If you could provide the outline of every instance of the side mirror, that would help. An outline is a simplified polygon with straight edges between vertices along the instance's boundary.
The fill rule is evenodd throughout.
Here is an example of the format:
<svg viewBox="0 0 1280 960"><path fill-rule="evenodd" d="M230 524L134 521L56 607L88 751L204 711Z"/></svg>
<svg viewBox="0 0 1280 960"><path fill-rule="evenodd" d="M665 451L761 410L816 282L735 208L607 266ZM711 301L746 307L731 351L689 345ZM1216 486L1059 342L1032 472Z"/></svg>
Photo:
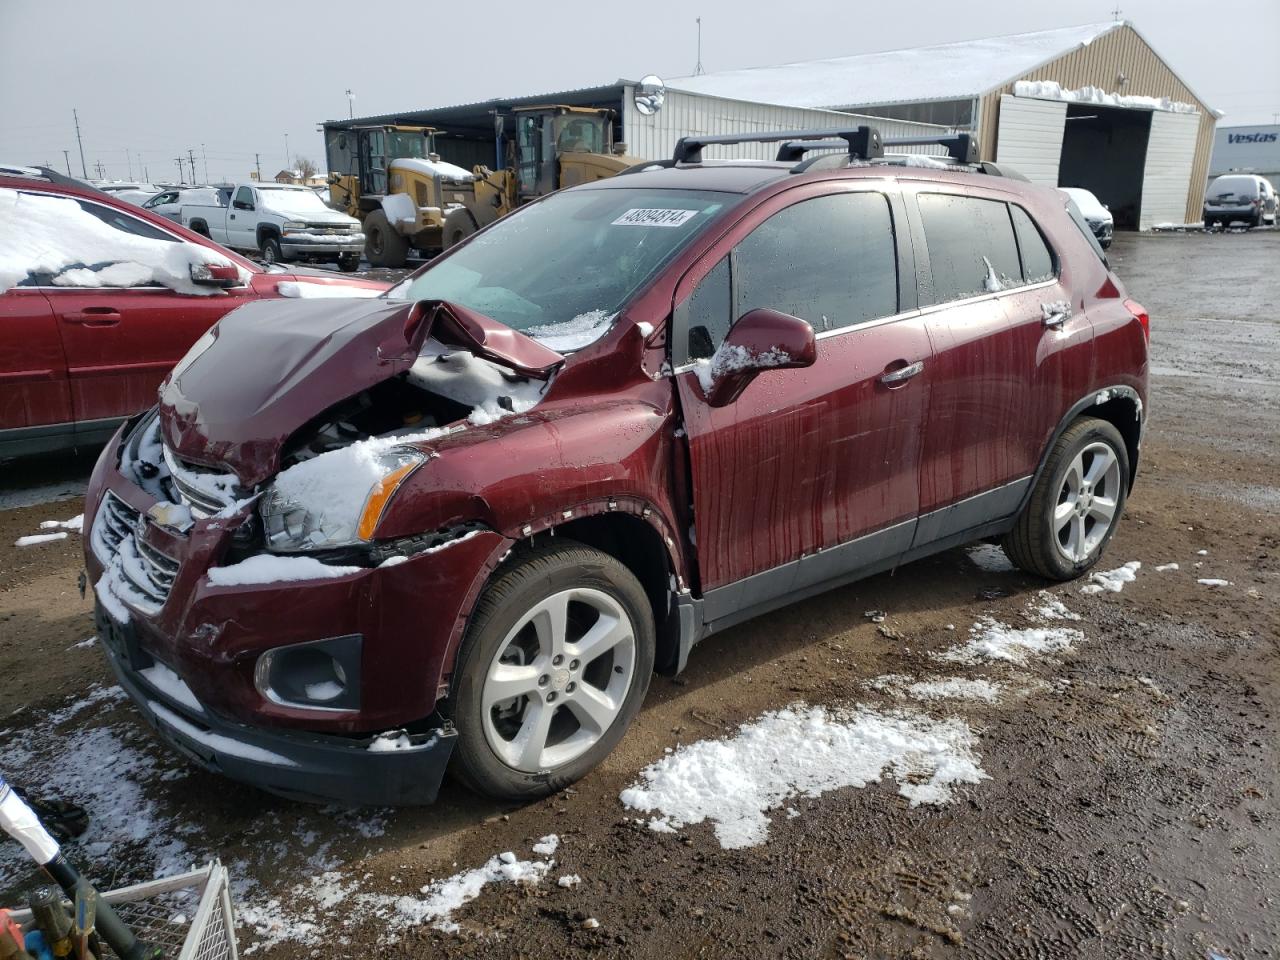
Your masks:
<svg viewBox="0 0 1280 960"><path fill-rule="evenodd" d="M226 289L242 285L239 270L234 264L192 263L190 267L190 275L192 283L198 286Z"/></svg>
<svg viewBox="0 0 1280 960"><path fill-rule="evenodd" d="M706 367L699 370L698 374L708 404L713 407L722 407L736 400L755 377L763 370L808 367L816 361L816 341L813 329L805 320L770 309L760 308L745 313L734 324Z"/></svg>

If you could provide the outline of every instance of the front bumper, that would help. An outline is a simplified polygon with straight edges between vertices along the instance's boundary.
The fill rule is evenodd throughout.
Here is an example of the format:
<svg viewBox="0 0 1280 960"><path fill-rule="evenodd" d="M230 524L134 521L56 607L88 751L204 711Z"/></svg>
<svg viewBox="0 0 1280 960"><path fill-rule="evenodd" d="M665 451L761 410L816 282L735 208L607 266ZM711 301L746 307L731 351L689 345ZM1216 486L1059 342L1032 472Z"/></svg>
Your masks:
<svg viewBox="0 0 1280 960"><path fill-rule="evenodd" d="M365 239L362 233L345 235L303 235L283 236L280 241L283 254L287 257L299 258L327 254L362 254L365 246Z"/></svg>
<svg viewBox="0 0 1280 960"><path fill-rule="evenodd" d="M300 732L268 731L223 718L189 695L179 699L149 682L140 672L156 662L143 649L132 624L119 624L96 603L95 617L99 638L119 683L163 741L203 768L293 799L354 805L399 805L430 804L435 800L456 740L456 732L447 726L411 738L407 746L383 751L368 749L376 738L337 737Z"/></svg>

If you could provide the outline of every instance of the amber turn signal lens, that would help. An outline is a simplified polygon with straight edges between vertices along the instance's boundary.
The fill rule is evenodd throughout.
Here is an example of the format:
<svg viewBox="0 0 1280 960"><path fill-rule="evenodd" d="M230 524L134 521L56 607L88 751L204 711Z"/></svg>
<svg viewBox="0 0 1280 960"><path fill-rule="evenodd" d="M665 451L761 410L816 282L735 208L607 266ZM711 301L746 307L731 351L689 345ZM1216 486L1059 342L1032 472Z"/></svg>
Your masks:
<svg viewBox="0 0 1280 960"><path fill-rule="evenodd" d="M361 539L368 540L372 538L386 504L402 480L406 477L418 466L418 462L411 462L400 467L380 480L370 493L366 501L358 529L358 534Z"/></svg>

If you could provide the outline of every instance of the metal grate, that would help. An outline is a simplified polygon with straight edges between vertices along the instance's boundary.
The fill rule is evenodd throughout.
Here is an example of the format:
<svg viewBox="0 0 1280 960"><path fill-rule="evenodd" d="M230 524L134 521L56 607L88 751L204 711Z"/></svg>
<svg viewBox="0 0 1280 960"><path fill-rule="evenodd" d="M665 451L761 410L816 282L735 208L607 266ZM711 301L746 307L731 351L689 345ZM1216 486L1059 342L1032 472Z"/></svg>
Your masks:
<svg viewBox="0 0 1280 960"><path fill-rule="evenodd" d="M102 898L112 904L121 919L142 942L163 947L166 960L238 960L238 949L234 929L234 914L228 886L229 878L227 870L216 859L203 868L189 873L105 893ZM21 924L30 921L30 910L14 910L13 919ZM104 956L113 958L117 955L104 945Z"/></svg>
<svg viewBox="0 0 1280 960"><path fill-rule="evenodd" d="M122 541L132 533L139 517L139 513L112 493L107 491L100 505L91 534L91 545L97 559L105 565L109 563L119 548Z"/></svg>

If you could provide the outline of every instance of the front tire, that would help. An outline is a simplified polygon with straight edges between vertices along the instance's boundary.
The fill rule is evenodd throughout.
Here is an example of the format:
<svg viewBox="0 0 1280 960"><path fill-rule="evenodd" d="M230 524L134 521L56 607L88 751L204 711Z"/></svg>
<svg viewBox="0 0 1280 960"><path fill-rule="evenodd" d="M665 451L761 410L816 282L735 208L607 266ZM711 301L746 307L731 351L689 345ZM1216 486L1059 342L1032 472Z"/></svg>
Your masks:
<svg viewBox="0 0 1280 960"><path fill-rule="evenodd" d="M406 263L409 249L408 240L397 232L391 225L384 211L379 208L368 213L363 224L366 240L365 256L374 267L400 268Z"/></svg>
<svg viewBox="0 0 1280 960"><path fill-rule="evenodd" d="M360 258L357 254L345 254L340 256L337 262L339 269L343 272L354 272L359 268Z"/></svg>
<svg viewBox="0 0 1280 960"><path fill-rule="evenodd" d="M447 250L461 242L476 232L476 226L469 211L464 207L457 207L446 216L443 226L443 249Z"/></svg>
<svg viewBox="0 0 1280 960"><path fill-rule="evenodd" d="M634 575L615 558L569 540L529 552L490 584L477 605L458 656L449 697L440 710L459 730L452 770L477 792L503 799L520 800L552 794L587 774L614 748L640 708L653 670L655 634L650 600Z"/></svg>
<svg viewBox="0 0 1280 960"><path fill-rule="evenodd" d="M260 254L263 261L268 265L277 264L283 262L283 256L281 247L278 239L273 236L267 235L262 238L260 242Z"/></svg>
<svg viewBox="0 0 1280 960"><path fill-rule="evenodd" d="M1085 416L1072 423L1056 441L1029 500L1012 529L1001 542L1005 552L1019 568L1047 579L1063 581L1079 577L1098 562L1122 515L1129 485L1130 466L1127 448L1118 430L1109 422Z"/></svg>

